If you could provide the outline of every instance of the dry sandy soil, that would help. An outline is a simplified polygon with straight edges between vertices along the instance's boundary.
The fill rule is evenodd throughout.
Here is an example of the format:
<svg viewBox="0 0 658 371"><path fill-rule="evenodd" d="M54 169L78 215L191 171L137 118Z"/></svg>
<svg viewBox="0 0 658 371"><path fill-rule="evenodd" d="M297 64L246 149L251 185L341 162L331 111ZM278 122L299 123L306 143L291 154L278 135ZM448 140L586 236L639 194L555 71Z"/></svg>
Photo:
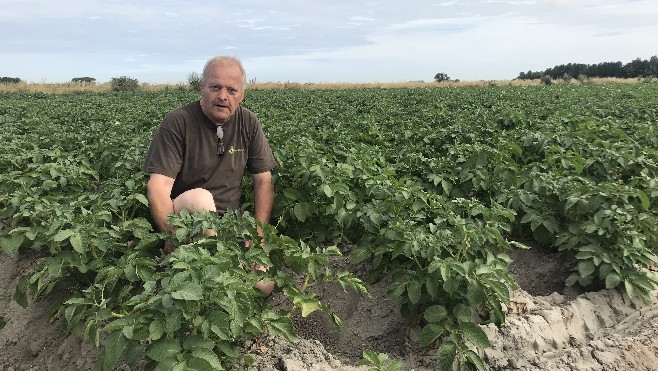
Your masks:
<svg viewBox="0 0 658 371"><path fill-rule="evenodd" d="M500 328L490 325L483 327L493 345L481 355L491 370L658 370L658 304L646 305L612 289L586 293L564 288L563 283L568 273L558 254L547 254L535 249L510 253L515 261L509 268L522 290L513 293L506 324ZM364 347L404 361L402 370L433 370L433 352L415 347L420 332L397 313L397 305L385 296L388 285L383 281L371 287L372 300L329 286L322 288L323 300L337 312L344 322L342 331L335 330L323 314L294 319L300 341L289 342L279 338L267 339L245 346L258 357L252 369L256 371L275 370L366 370L357 365ZM29 256L16 259L0 253L0 315L7 323L0 331L0 371L31 370L91 370L98 351L92 346L64 333L62 319L54 319L49 312L59 296L55 293L23 309L11 300L22 267L30 262ZM269 299L275 305L281 305L282 298L275 295ZM658 303L658 293L654 293L654 297Z"/></svg>

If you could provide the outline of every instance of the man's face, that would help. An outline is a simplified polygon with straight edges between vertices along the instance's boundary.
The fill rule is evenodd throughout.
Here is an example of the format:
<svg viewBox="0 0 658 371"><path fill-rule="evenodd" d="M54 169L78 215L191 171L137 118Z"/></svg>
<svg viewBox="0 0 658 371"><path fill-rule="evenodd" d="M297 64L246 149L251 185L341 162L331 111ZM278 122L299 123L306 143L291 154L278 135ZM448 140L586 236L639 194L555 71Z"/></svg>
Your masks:
<svg viewBox="0 0 658 371"><path fill-rule="evenodd" d="M201 107L203 112L210 120L216 124L224 124L235 112L244 98L244 90L243 77L239 67L233 64L213 65L208 71L204 81L201 85Z"/></svg>

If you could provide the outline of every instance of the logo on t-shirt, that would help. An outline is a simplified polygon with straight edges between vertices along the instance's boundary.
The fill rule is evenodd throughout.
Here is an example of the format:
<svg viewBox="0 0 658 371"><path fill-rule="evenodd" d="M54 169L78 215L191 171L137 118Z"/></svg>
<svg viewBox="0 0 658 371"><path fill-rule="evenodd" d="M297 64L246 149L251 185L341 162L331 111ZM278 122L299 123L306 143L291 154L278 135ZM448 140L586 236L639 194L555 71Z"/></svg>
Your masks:
<svg viewBox="0 0 658 371"><path fill-rule="evenodd" d="M232 155L237 152L244 152L244 149L243 148L237 149L232 146L230 146L230 148L228 152Z"/></svg>

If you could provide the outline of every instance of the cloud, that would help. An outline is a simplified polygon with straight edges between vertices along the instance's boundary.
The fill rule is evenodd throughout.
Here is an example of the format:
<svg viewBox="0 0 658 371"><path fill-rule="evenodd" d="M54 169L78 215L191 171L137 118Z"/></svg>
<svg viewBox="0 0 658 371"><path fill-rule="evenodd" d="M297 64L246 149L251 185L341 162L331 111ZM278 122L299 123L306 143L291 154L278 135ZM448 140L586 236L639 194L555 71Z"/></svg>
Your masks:
<svg viewBox="0 0 658 371"><path fill-rule="evenodd" d="M500 0L457 1L411 0L399 5L377 1L358 2L338 1L328 2L229 0L224 2L177 0L66 0L66 7L49 0L4 0L0 20L0 33L8 36L0 39L0 70L28 79L61 78L67 81L80 70L101 80L117 75L135 74L144 77L181 81L189 71L199 71L210 56L229 52L240 57L259 80L282 81L396 81L431 79L436 72L445 72L454 78L467 79L512 78L521 70L542 69L569 62L591 63L649 57L656 53L651 37L658 33L658 7L653 0ZM46 67L36 61L49 60Z"/></svg>

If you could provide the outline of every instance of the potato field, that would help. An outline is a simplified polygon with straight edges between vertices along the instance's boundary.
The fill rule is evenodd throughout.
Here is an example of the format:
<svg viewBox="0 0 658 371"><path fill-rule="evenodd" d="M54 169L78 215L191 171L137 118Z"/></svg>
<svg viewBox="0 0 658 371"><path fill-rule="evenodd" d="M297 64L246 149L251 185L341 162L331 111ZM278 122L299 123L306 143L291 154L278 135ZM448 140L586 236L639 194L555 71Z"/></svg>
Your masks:
<svg viewBox="0 0 658 371"><path fill-rule="evenodd" d="M152 92L55 94L35 93L1 93L0 102L0 254L21 260L20 277L6 296L25 308L57 292L50 316L100 351L93 363L96 370L131 369L178 370L248 369L260 363L247 346L274 337L299 338L295 321L321 316L341 329L342 318L317 290L322 285L333 285L342 292L368 299L375 283L387 281L387 295L410 328L417 329L412 345L431 358L430 370L482 370L495 368L487 349L491 347L491 328L505 326L514 304L510 294L519 288L509 269L514 252L523 249L560 254L568 271L563 284L582 293L609 290L645 306L654 303L658 275L658 84L614 84L306 90L248 90L243 105L258 115L279 165L274 171L276 198L271 225L263 227L263 247L246 249L240 240L258 240L249 176L245 177L241 209L220 219L210 214L182 214L171 219L180 228L172 235L153 231L145 191L147 176L140 169L151 138L166 112L198 98L198 92L175 89ZM410 369L410 361L388 357L374 343L358 350L363 365L375 370ZM261 297L251 285L262 278L276 281L276 300ZM0 334L15 319L7 302L0 307ZM172 239L178 248L170 256L160 253L165 239ZM216 238L203 238L201 231L210 227L220 232ZM272 267L268 272L248 269L255 263Z"/></svg>

